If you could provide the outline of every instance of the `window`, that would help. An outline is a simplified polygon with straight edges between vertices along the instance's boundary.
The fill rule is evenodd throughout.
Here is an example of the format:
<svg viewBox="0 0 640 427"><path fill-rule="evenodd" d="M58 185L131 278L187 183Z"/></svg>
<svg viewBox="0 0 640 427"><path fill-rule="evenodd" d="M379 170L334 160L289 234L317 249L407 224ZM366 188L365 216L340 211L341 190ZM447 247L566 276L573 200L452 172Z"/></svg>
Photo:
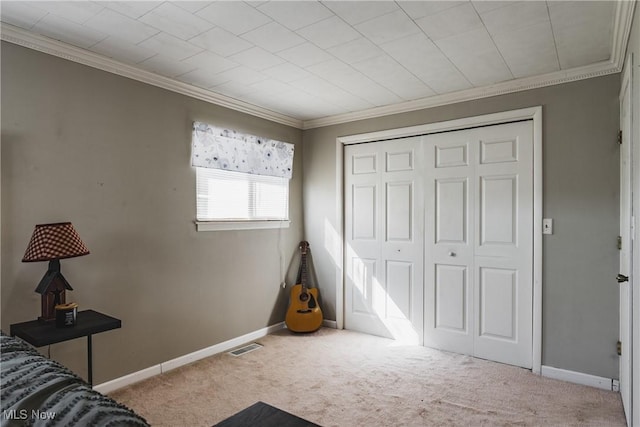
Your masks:
<svg viewBox="0 0 640 427"><path fill-rule="evenodd" d="M197 202L197 221L224 221L228 222L253 221L288 221L288 210L289 178L259 175L216 169L197 167L196 172ZM259 225L247 228L261 228Z"/></svg>
<svg viewBox="0 0 640 427"><path fill-rule="evenodd" d="M288 202L289 196L289 180L292 176L294 144L248 134L199 122L194 122L192 133L192 154L191 163L196 169L196 182L197 196L196 223L198 231L265 228L283 228L289 226Z"/></svg>

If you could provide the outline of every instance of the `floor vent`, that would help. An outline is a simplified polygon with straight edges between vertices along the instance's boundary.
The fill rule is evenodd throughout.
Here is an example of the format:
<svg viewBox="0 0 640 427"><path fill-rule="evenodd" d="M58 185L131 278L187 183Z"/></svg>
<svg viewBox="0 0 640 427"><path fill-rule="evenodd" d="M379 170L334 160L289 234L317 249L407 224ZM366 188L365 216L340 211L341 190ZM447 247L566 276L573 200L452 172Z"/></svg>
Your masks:
<svg viewBox="0 0 640 427"><path fill-rule="evenodd" d="M240 356L247 353L258 349L262 347L262 345L257 343L253 343L249 344L231 351L228 353L234 356Z"/></svg>

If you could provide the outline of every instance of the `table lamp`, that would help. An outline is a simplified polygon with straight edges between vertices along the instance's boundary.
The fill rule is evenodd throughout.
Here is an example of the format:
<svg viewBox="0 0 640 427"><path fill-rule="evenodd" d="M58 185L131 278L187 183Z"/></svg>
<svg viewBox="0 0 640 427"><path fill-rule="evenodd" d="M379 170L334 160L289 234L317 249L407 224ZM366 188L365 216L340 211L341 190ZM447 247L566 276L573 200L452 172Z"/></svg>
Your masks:
<svg viewBox="0 0 640 427"><path fill-rule="evenodd" d="M74 290L60 272L60 259L82 256L90 253L70 222L63 223L41 224L36 225L22 262L28 262L49 261L48 270L34 291L41 294L41 316L37 319L42 322L55 321L55 305L65 304L65 290Z"/></svg>

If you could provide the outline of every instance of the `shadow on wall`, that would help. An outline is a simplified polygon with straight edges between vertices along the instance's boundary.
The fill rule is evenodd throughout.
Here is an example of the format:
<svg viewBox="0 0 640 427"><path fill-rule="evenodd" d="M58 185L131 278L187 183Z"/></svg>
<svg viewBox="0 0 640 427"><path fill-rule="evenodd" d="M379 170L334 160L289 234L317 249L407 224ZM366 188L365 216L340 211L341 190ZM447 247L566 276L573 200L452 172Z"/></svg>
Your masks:
<svg viewBox="0 0 640 427"><path fill-rule="evenodd" d="M282 322L285 317L289 304L289 299L291 287L296 284L301 255L297 247L292 253L290 259L284 280L287 286L283 288L282 284L281 284L277 299L270 315L268 324L271 325ZM318 283L314 279L313 283ZM313 277L311 274L309 276Z"/></svg>

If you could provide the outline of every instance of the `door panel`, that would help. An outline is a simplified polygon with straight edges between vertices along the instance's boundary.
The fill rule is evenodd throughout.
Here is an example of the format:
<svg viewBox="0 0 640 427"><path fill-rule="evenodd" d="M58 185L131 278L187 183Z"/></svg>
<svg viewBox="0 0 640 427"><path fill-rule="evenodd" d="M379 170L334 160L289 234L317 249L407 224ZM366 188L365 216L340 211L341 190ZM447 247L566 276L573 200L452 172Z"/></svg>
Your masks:
<svg viewBox="0 0 640 427"><path fill-rule="evenodd" d="M483 267L479 269L479 318L480 324L479 336L516 341L515 333L517 324L517 282L515 270Z"/></svg>
<svg viewBox="0 0 640 427"><path fill-rule="evenodd" d="M425 302L427 314L425 324L425 343L435 347L528 368L532 367L533 239L533 127L530 121L431 135L426 137L427 164L435 164L434 168L426 171L426 205ZM456 267L458 274L452 274Z"/></svg>
<svg viewBox="0 0 640 427"><path fill-rule="evenodd" d="M491 177L480 177L480 192L479 205L480 213L480 246L493 245L506 245L515 246L516 233L515 226L517 222L517 198L518 200L516 176L493 176Z"/></svg>
<svg viewBox="0 0 640 427"><path fill-rule="evenodd" d="M444 329L457 332L467 333L467 309L466 304L467 300L466 296L467 292L467 271L464 266L448 265L441 265L439 264L435 266L436 275L435 282L435 308L434 312L436 329Z"/></svg>
<svg viewBox="0 0 640 427"><path fill-rule="evenodd" d="M372 311L373 301L373 280L376 275L376 259L366 259L353 257L351 266L353 286L351 289L351 312L367 315Z"/></svg>
<svg viewBox="0 0 640 427"><path fill-rule="evenodd" d="M386 171L389 172L410 171L413 170L413 154L414 154L412 150L406 150L408 151L390 152L386 152Z"/></svg>
<svg viewBox="0 0 640 427"><path fill-rule="evenodd" d="M466 207L467 195L467 180L464 178L455 178L451 179L446 179L436 180L435 197L436 221L436 243L465 243L467 239L467 211Z"/></svg>
<svg viewBox="0 0 640 427"><path fill-rule="evenodd" d="M502 289L502 291L476 296L487 308L485 312L496 318L491 321L487 318L481 320L478 326L474 351L476 356L528 368L532 367L533 283L533 122L522 122L484 128L487 132L479 135L481 149L487 153L477 164L476 173L484 200L480 212L476 217L477 231L475 253L475 264L477 283L481 284L475 292L481 293L483 289ZM496 327L488 327L496 324L497 318L506 323L502 331ZM488 307L502 307L499 313L491 311ZM483 320L486 328L482 331Z"/></svg>
<svg viewBox="0 0 640 427"><path fill-rule="evenodd" d="M376 185L354 185L353 190L353 216L352 220L353 228L353 239L363 240L365 239L376 240Z"/></svg>
<svg viewBox="0 0 640 427"><path fill-rule="evenodd" d="M473 225L470 207L474 205L474 192L470 190L470 175L472 169L469 164L469 159L474 158L477 147L469 143L464 134L457 132L452 132L425 137L425 154L427 167L425 171L425 273L425 345L461 353L473 354L473 341L474 321L472 301L472 263L473 245L469 237L473 235Z"/></svg>
<svg viewBox="0 0 640 427"><path fill-rule="evenodd" d="M468 147L465 143L455 143L451 144L435 145L435 168L447 168L463 166L467 166L467 153Z"/></svg>
<svg viewBox="0 0 640 427"><path fill-rule="evenodd" d="M367 154L355 155L352 158L352 174L356 175L363 174L372 174L376 173L377 169L377 162L376 153L365 153Z"/></svg>
<svg viewBox="0 0 640 427"><path fill-rule="evenodd" d="M412 198L413 192L413 186L412 182L395 182L386 184L386 234L386 238L388 242L394 241L398 242L403 241L408 243L411 239L413 234L411 228L412 224L413 206L413 202Z"/></svg>
<svg viewBox="0 0 640 427"><path fill-rule="evenodd" d="M401 261L387 261L386 268L386 273L387 295L388 300L386 305L387 309L386 317L401 319L410 319L412 314L411 303L411 294L413 275L413 263Z"/></svg>
<svg viewBox="0 0 640 427"><path fill-rule="evenodd" d="M345 146L345 234L347 238L345 252L346 279L345 298L345 328L418 343L422 343L423 319L423 274L422 259L424 227L421 221L423 209L423 186L421 157L420 136L391 141Z"/></svg>
<svg viewBox="0 0 640 427"><path fill-rule="evenodd" d="M518 161L518 141L515 137L511 139L503 140L484 140L480 141L480 164L514 162Z"/></svg>

